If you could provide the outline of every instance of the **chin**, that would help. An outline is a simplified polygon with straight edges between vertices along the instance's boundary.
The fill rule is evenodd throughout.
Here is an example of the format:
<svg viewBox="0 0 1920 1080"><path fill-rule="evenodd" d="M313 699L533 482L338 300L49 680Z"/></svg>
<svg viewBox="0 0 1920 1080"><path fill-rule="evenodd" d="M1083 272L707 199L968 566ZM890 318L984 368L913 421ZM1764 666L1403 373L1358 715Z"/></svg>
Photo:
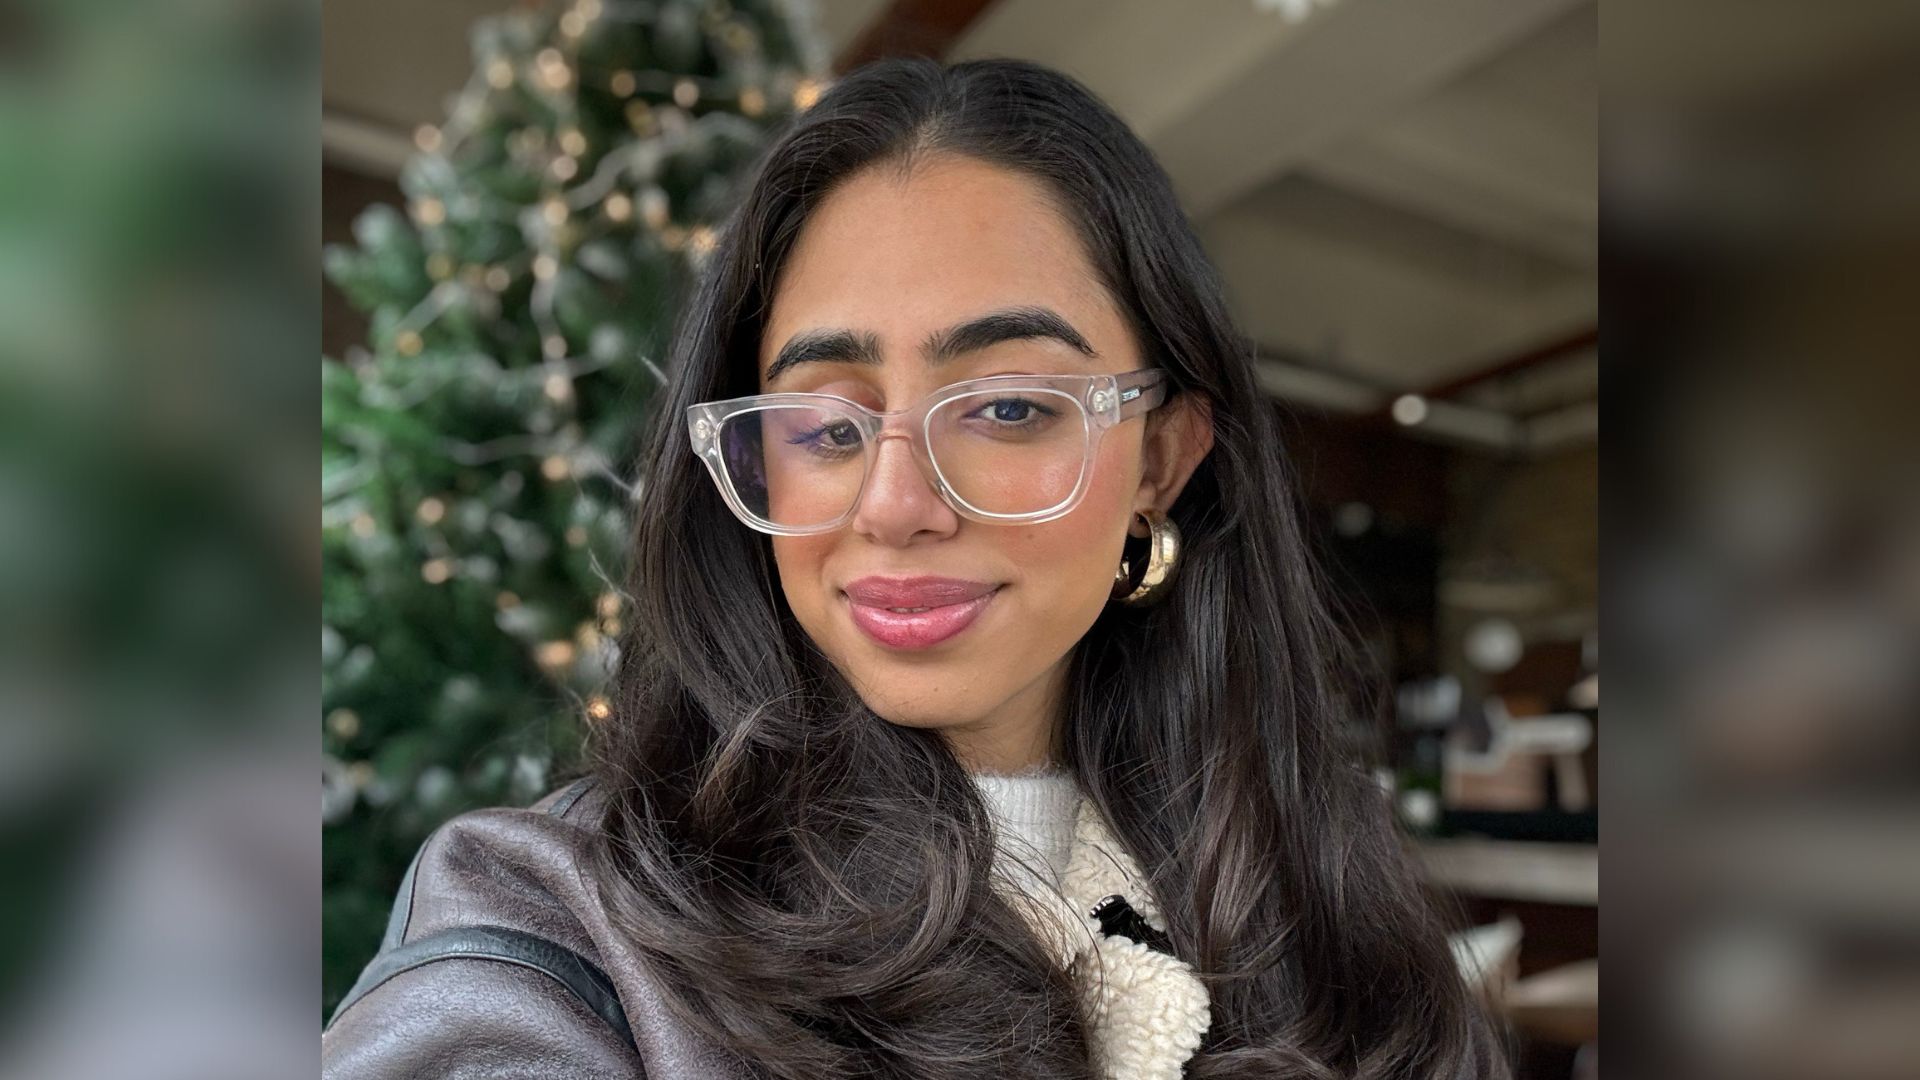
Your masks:
<svg viewBox="0 0 1920 1080"><path fill-rule="evenodd" d="M875 680L853 681L864 702L881 718L897 726L925 729L941 729L978 721L980 709L972 706L986 697L984 690L976 681L947 674L922 680L890 674Z"/></svg>

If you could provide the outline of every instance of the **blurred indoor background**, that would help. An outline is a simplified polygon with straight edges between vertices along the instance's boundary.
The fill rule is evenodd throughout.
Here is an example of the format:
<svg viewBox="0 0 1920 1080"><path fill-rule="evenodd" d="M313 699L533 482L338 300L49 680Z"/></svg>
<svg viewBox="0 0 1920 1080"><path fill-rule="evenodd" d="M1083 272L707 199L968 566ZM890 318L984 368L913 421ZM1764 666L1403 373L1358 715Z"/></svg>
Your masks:
<svg viewBox="0 0 1920 1080"><path fill-rule="evenodd" d="M1322 549L1386 691L1379 715L1348 718L1356 749L1373 760L1462 932L1457 942L1524 1035L1525 1076L1592 1075L1598 1032L1598 8L1589 0L1465 0L1431 5L1359 0L945 0L829 0L807 13L795 71L820 86L861 61L894 54L1028 58L1071 73L1114 107L1157 154L1224 278L1238 320L1259 347L1259 378L1273 398ZM388 242L355 221L375 203L405 208L432 244L461 199L419 159L458 156L453 134L520 122L474 111L513 84L515 68L474 92L494 53L476 24L502 11L542 8L494 0L332 1L324 7L323 240L377 254ZM359 964L417 832L465 804L534 795L565 755L499 750L503 743L415 746L447 697L429 692L415 721L379 719L334 677L324 711L337 784L328 836L329 997ZM600 91L652 102L630 131L598 133L589 120L549 125L548 173L532 185L555 199L580 191L621 140L645 140L660 110L705 115L730 61L689 53L686 95L649 94L610 45L610 71L595 71L594 33L622 4L572 0L524 51L532 77L587 114ZM333 265L323 304L323 352L367 372L385 351L432 358L436 346L418 309L429 288L368 301L364 272ZM525 235L563 265L586 257L607 204L575 197ZM373 500L329 499L342 546L329 576L379 578L363 548L386 540ZM685 3L717 41L766 36L761 4ZM591 331L534 315L553 357L596 353ZM574 660L603 641L589 615L577 634L527 642L533 654ZM632 197L674 207L654 224L699 231L666 179ZM465 262L512 267L507 251L469 256L449 246L431 279L458 282ZM403 572L408 593L441 586L463 567L420 547L427 584ZM389 701L409 682L474 687L464 672L390 676ZM574 711L593 718L593 678L569 669ZM445 497L427 493L415 518L449 516ZM500 481L491 461L468 488L492 491ZM409 813L418 818L383 843L367 840ZM515 297L507 285L493 316L511 322ZM395 531L402 552L417 545L418 522ZM553 519L557 534L593 510ZM511 603L524 612L530 588L515 586ZM329 617L329 632L368 637Z"/></svg>

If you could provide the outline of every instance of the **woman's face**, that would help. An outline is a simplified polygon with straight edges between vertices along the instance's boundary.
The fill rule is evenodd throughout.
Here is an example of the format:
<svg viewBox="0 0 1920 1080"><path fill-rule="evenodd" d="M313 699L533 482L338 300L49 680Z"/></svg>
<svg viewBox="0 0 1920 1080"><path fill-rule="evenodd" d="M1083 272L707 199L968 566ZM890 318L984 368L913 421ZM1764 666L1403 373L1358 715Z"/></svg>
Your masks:
<svg viewBox="0 0 1920 1080"><path fill-rule="evenodd" d="M1136 507L1167 507L1211 443L1211 425L1192 423L1190 394L1108 430L1096 445L1085 499L1070 513L1046 523L1015 526L982 523L960 516L939 497L904 438L882 438L864 494L849 525L831 533L772 539L784 595L804 630L877 714L896 724L940 729L969 767L1007 770L1050 759L1070 652L1106 606L1127 532L1146 533L1132 518ZM906 178L889 166L860 173L843 182L810 216L780 274L759 353L760 392L826 392L884 411L909 408L938 386L993 374L1116 374L1145 366L1136 342L1067 223L1037 180L968 158L944 155L925 160ZM1008 309L1043 309L1056 315L1079 344L1048 336L1001 341L930 364L921 344L953 326ZM862 592L861 580L924 577L956 578L992 589L964 628L948 636L953 612L935 609L919 616L891 614L885 599ZM841 331L871 342L879 361L811 360L765 375L791 339ZM848 586L872 603L855 604Z"/></svg>

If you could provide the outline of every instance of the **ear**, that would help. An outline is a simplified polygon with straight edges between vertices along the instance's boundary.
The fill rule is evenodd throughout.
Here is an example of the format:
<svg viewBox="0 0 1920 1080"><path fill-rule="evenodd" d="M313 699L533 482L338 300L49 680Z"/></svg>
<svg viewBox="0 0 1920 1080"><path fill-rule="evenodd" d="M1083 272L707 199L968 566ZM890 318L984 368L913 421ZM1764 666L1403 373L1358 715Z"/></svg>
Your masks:
<svg viewBox="0 0 1920 1080"><path fill-rule="evenodd" d="M1160 407L1146 414L1146 429L1143 439L1143 469L1141 483L1133 502L1136 511L1150 508L1165 512L1175 502L1194 471L1215 444L1210 401L1195 391L1182 391ZM1145 528L1136 517L1128 529L1136 536L1146 536Z"/></svg>

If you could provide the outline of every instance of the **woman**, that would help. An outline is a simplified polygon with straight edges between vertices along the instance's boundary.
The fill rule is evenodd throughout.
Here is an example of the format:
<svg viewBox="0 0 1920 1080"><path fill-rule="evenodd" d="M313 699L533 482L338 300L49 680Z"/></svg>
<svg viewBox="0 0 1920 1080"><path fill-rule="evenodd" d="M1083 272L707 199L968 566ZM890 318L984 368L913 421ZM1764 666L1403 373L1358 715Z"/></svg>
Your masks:
<svg viewBox="0 0 1920 1080"><path fill-rule="evenodd" d="M596 734L597 774L529 810L465 814L429 839L396 906L390 940L324 1037L329 1075L490 1074L708 1076L1470 1077L1505 1069L1400 849L1380 791L1338 745L1347 706L1339 639L1301 533L1269 408L1210 268L1161 171L1123 123L1073 80L1025 62L870 64L839 82L766 152L677 332L671 383L645 459L630 590L634 604L612 716Z"/></svg>

